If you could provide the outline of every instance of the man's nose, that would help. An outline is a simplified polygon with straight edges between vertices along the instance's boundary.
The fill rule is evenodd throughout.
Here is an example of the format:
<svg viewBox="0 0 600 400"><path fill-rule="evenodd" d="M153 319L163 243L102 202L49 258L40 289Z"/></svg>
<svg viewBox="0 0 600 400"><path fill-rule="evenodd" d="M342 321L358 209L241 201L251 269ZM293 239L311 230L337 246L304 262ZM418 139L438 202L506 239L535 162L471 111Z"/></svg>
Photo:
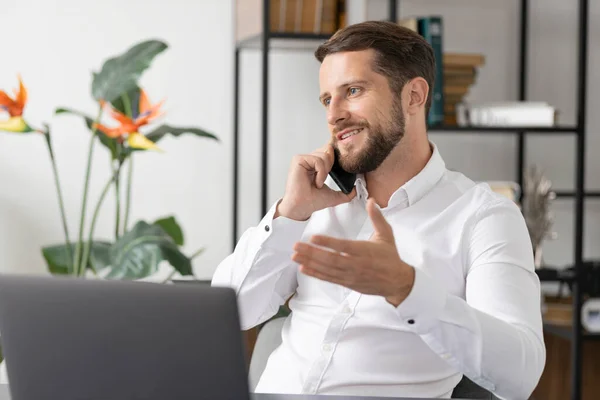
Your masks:
<svg viewBox="0 0 600 400"><path fill-rule="evenodd" d="M332 99L329 105L328 110L327 117L329 125L335 125L340 123L349 118L349 113L345 107L342 101Z"/></svg>

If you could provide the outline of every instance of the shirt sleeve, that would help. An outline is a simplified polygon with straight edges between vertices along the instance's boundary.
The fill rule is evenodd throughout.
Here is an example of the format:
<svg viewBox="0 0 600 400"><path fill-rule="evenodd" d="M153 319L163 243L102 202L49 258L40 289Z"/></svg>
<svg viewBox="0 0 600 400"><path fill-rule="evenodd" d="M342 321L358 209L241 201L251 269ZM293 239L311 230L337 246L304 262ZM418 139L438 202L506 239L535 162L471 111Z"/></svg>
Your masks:
<svg viewBox="0 0 600 400"><path fill-rule="evenodd" d="M294 243L300 239L308 221L297 221L280 216L273 219L279 199L269 210L258 225L245 231L235 247L234 252L227 257L217 266L211 282L211 286L223 286L230 287L236 290L242 330L247 330L271 318L295 291L297 286L296 265L291 259Z"/></svg>
<svg viewBox="0 0 600 400"><path fill-rule="evenodd" d="M539 279L535 272L530 238L520 210L512 203L498 201L482 210L477 214L466 250L467 270L465 298L449 294L440 283L420 269L415 268L415 282L410 294L396 310L408 328L418 334L429 347L471 380L494 393L498 397L508 399L528 399L535 388L542 374L546 358L541 309L541 291Z"/></svg>

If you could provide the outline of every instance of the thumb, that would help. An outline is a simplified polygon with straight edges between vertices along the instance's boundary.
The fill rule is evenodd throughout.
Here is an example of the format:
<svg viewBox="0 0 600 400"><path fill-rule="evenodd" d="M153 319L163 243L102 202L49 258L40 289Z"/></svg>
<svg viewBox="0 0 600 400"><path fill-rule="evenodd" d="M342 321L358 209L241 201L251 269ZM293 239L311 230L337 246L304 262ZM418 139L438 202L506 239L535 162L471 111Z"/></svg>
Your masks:
<svg viewBox="0 0 600 400"><path fill-rule="evenodd" d="M357 193L355 186L352 191L348 195L341 191L337 191L330 188L327 188L331 197L330 197L328 201L329 203L328 207L333 207L339 205L349 202L356 197Z"/></svg>
<svg viewBox="0 0 600 400"><path fill-rule="evenodd" d="M380 240L394 244L395 243L392 228L376 205L375 201L371 197L367 201L367 211L370 218L372 220L375 232L372 238L376 240Z"/></svg>

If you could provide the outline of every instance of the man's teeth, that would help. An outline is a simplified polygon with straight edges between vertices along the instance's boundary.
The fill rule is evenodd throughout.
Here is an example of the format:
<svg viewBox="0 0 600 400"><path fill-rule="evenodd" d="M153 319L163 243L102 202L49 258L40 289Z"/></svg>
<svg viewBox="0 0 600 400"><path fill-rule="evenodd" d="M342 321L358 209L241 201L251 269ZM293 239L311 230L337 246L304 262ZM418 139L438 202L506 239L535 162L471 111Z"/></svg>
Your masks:
<svg viewBox="0 0 600 400"><path fill-rule="evenodd" d="M343 135L342 136L341 138L342 140L354 135L362 131L362 127L361 129L357 129L349 132Z"/></svg>

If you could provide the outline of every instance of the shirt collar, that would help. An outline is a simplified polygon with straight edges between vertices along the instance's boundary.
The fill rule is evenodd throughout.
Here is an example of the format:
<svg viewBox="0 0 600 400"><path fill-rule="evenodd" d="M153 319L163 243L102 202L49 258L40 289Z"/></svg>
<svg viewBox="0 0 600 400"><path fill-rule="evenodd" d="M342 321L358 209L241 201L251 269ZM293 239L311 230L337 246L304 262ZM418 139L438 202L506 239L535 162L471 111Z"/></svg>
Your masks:
<svg viewBox="0 0 600 400"><path fill-rule="evenodd" d="M445 163L436 145L430 142L432 150L432 155L424 168L414 177L407 182L403 187L407 193L409 201L409 205L415 204L431 190L443 176L446 170Z"/></svg>
<svg viewBox="0 0 600 400"><path fill-rule="evenodd" d="M425 166L421 171L402 186L395 192L391 196L388 207L394 206L402 202L408 202L408 206L413 205L426 195L442 177L446 170L445 163L437 147L434 143L430 142L432 154L429 160ZM363 174L358 174L356 181L357 194L359 198L365 201L368 197L368 193L365 179Z"/></svg>

